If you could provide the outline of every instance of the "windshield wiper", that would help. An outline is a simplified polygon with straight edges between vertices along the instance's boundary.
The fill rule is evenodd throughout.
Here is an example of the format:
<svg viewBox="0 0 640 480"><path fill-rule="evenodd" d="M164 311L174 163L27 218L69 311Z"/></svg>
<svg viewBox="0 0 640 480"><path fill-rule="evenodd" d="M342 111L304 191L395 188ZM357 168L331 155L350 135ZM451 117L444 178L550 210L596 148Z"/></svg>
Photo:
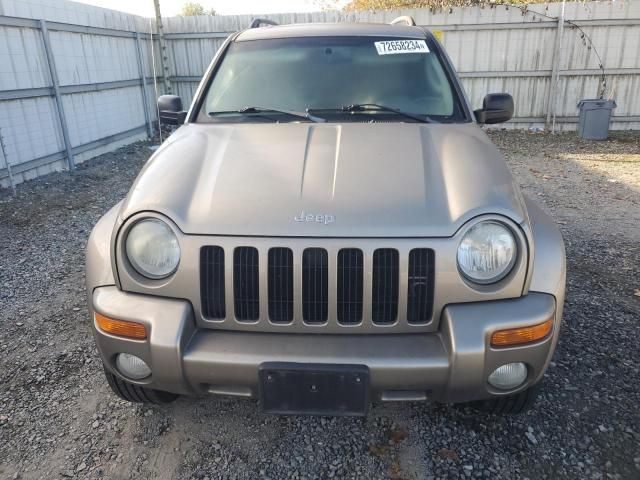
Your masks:
<svg viewBox="0 0 640 480"><path fill-rule="evenodd" d="M340 111L349 112L381 111L390 112L425 123L436 123L435 121L426 115L424 115L407 112L397 108L373 103L365 103L361 104L354 104L342 106Z"/></svg>
<svg viewBox="0 0 640 480"><path fill-rule="evenodd" d="M247 106L235 111L209 112L209 115L228 114L251 114L255 113L258 114L279 113L299 118L303 118L310 121L319 123L326 122L326 119L312 115L308 109L304 112L300 112L294 111L260 107L252 106Z"/></svg>

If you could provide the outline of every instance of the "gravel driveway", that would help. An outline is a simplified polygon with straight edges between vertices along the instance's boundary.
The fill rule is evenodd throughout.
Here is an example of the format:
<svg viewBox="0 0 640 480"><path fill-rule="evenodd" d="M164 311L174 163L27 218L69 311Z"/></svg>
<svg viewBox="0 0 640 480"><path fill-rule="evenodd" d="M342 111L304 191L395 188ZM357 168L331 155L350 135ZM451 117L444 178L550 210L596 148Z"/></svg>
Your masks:
<svg viewBox="0 0 640 480"><path fill-rule="evenodd" d="M72 174L55 174L20 186L17 199L0 192L0 478L233 478L246 479L323 478L402 479L445 478L640 478L640 134L617 134L609 141L598 143L577 141L574 134L550 135L505 131L490 134L507 156L517 180L527 194L536 198L561 226L567 246L569 269L567 302L560 344L546 377L544 391L534 410L522 416L497 417L431 404L375 405L367 419L261 416L254 402L216 398L182 399L168 406L148 408L129 404L112 395L102 375L100 361L89 331L83 285L84 248L89 231L100 216L126 193L134 177L150 153L146 144L137 144L88 162Z"/></svg>

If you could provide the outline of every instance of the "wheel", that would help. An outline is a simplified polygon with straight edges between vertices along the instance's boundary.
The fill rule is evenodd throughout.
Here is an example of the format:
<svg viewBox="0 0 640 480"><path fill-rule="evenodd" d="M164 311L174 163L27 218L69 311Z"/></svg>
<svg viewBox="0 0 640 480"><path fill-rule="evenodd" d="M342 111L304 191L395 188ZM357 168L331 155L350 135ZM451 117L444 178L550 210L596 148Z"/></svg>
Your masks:
<svg viewBox="0 0 640 480"><path fill-rule="evenodd" d="M136 403L164 404L172 402L180 396L178 394L146 388L124 381L110 372L105 367L105 374L107 381L113 392L121 398L128 401Z"/></svg>
<svg viewBox="0 0 640 480"><path fill-rule="evenodd" d="M539 387L535 385L527 389L516 394L507 396L493 398L485 400L470 402L462 405L468 406L479 411L495 414L517 414L524 413L532 407L538 395Z"/></svg>

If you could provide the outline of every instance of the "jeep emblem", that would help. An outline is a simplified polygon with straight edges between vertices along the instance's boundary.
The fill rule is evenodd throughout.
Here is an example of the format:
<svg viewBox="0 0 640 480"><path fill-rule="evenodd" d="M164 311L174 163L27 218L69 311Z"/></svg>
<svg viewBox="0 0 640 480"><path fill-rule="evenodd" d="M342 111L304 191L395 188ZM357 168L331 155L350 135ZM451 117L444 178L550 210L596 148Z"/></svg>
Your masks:
<svg viewBox="0 0 640 480"><path fill-rule="evenodd" d="M297 222L310 222L321 223L327 225L335 222L335 216L330 214L315 214L305 213L303 210L300 215L293 218Z"/></svg>

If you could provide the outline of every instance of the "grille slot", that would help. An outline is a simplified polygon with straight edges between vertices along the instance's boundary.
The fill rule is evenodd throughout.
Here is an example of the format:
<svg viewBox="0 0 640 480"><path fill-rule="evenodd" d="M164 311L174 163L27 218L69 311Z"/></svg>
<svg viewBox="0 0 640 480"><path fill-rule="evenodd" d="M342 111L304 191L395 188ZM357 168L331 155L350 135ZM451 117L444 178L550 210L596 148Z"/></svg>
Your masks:
<svg viewBox="0 0 640 480"><path fill-rule="evenodd" d="M212 319L224 319L226 315L225 302L225 269L224 250L218 246L207 246L200 249L200 257L201 266L200 273L200 282L202 309L202 313L205 318Z"/></svg>
<svg viewBox="0 0 640 480"><path fill-rule="evenodd" d="M397 250L393 249L378 249L374 251L373 260L372 291L372 322L379 324L387 324L395 322L397 317L399 284L399 254Z"/></svg>
<svg viewBox="0 0 640 480"><path fill-rule="evenodd" d="M409 323L414 324L427 323L431 318L433 309L434 297L434 277L435 273L434 258L434 252L430 249L412 249L409 254L408 273L407 319Z"/></svg>
<svg viewBox="0 0 640 480"><path fill-rule="evenodd" d="M306 323L323 323L327 321L328 313L328 255L326 249L316 248L308 248L303 251L302 268L302 288L303 318Z"/></svg>
<svg viewBox="0 0 640 480"><path fill-rule="evenodd" d="M293 254L290 248L270 248L268 256L268 301L269 317L271 321L279 323L290 323L293 319Z"/></svg>
<svg viewBox="0 0 640 480"><path fill-rule="evenodd" d="M253 247L237 247L234 251L234 268L233 272L234 286L234 298L235 315L238 321L254 321L259 319L259 279L258 250Z"/></svg>
<svg viewBox="0 0 640 480"><path fill-rule="evenodd" d="M361 250L357 249L342 249L338 252L337 273L337 317L339 322L345 324L351 324L362 322L363 305L363 254Z"/></svg>

